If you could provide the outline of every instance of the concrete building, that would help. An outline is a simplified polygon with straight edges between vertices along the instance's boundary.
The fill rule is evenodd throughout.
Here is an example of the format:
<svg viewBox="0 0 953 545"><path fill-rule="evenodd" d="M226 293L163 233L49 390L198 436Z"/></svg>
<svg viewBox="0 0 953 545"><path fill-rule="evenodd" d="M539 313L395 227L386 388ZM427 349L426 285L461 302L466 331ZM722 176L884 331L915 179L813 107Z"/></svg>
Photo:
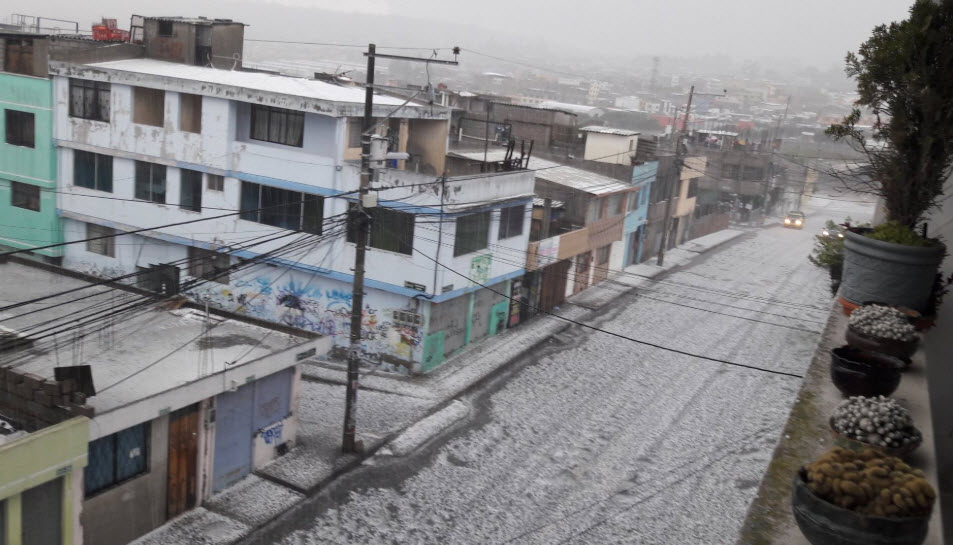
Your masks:
<svg viewBox="0 0 953 545"><path fill-rule="evenodd" d="M644 246L641 252L641 257L644 261L656 255L661 247L663 233L666 223L666 208L672 216L668 221L669 231L666 241L666 250L689 240L698 191L698 181L706 169L707 157L685 157L685 166L678 177L673 156L658 156L657 176L651 187L649 204L645 225ZM670 206L666 202L671 199L673 201ZM672 187L677 182L677 188Z"/></svg>
<svg viewBox="0 0 953 545"><path fill-rule="evenodd" d="M52 134L52 85L47 76L49 41L46 35L6 33L0 35L0 106L0 132L3 136L0 146L0 220L0 247L23 249L55 244L61 241L62 231L56 212L56 162ZM35 251L35 257L54 262L62 257L60 247Z"/></svg>
<svg viewBox="0 0 953 545"><path fill-rule="evenodd" d="M128 237L114 248L67 246L64 265L97 276L114 277L178 262L171 284L212 276L240 260L269 255L268 263L252 267L243 276L219 275L217 283L186 291L186 295L224 309L328 335L335 340L329 357L343 357L349 330L354 239L343 227L359 184L360 128L364 90L300 78L191 66L150 59L137 59L94 64L53 63L54 133L62 166L59 177L60 205L66 240L80 240L92 234L157 227ZM445 167L450 113L445 108L403 103L403 98L375 97L374 116L388 119L376 128L387 137L388 150L409 153L409 158L377 166L380 206L374 211L366 278L364 360L400 372L422 372L437 366L451 352L483 336L498 332L490 309L500 302L452 270L501 289L523 274L523 265L499 259L498 249L526 249L533 175L517 172L439 181ZM264 285L271 285L271 293L250 303L248 299ZM220 251L246 245L230 257ZM198 219L203 222L183 226L168 225Z"/></svg>
<svg viewBox="0 0 953 545"><path fill-rule="evenodd" d="M598 126L587 126L578 130L585 135L585 142L584 159L588 160L625 165L631 165L637 150L639 132L629 130Z"/></svg>
<svg viewBox="0 0 953 545"><path fill-rule="evenodd" d="M23 305L4 320L7 336L18 341L2 345L3 391L0 395L0 413L17 427L41 435L78 415L90 417L90 425L82 424L83 449L74 456L75 463L86 468L69 486L83 507L67 512L79 518L83 544L120 545L137 538L234 483L295 445L298 416L299 363L331 349L331 338L287 328L268 327L219 313L207 313L183 300L154 304L148 291L91 284L92 278L12 258L0 267L5 283L0 289L2 300L23 301L71 290L67 295ZM80 543L78 530L71 543Z"/></svg>
<svg viewBox="0 0 953 545"><path fill-rule="evenodd" d="M636 211L640 202L638 194L645 186L631 184L631 167L584 161L603 171L622 170L626 172L623 180L600 173L531 156L528 166L535 178L535 195L529 244L525 249L527 274L522 283L531 306L547 311L560 304L568 297L606 279L610 270L621 270L626 249L623 242L624 225L629 214ZM484 151L458 152L451 153L455 171L464 171L468 168L478 171L483 168ZM490 163L504 159L504 151L497 149L486 154ZM631 223L637 227L638 221L633 219Z"/></svg>
<svg viewBox="0 0 953 545"><path fill-rule="evenodd" d="M0 410L0 543L12 545L78 545L83 543L79 520L82 505L83 471L87 463L87 447L90 421L81 415L44 429L32 432L16 430L5 421ZM7 397L5 370L0 370L0 396Z"/></svg>
<svg viewBox="0 0 953 545"><path fill-rule="evenodd" d="M208 66L233 70L242 69L244 24L226 19L211 19L204 17L141 17L142 28L133 28L132 41L144 44L145 57L196 66Z"/></svg>
<svg viewBox="0 0 953 545"><path fill-rule="evenodd" d="M645 239L651 189L658 176L658 160L635 165L632 171L632 185L637 188L636 196L631 199L628 205L623 227L623 233L624 253L622 262L624 267L642 262L643 258L643 247Z"/></svg>

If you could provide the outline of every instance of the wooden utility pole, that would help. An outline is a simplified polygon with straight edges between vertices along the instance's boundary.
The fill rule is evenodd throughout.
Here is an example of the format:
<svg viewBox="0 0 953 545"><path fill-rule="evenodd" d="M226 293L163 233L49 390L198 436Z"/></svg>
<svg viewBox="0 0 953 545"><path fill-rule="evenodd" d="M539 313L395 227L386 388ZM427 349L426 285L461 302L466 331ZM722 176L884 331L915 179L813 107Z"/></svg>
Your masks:
<svg viewBox="0 0 953 545"><path fill-rule="evenodd" d="M662 236L657 261L657 266L663 266L664 260L664 254L667 244L670 227L673 201L677 198L681 180L682 164L683 160L681 148L681 141L684 133L688 133L688 124L694 92L694 85L691 85L690 92L685 113L685 120L683 124L683 130L679 132L675 142L675 162L676 177L668 198L666 202ZM676 112L676 124L673 128L677 127L677 109Z"/></svg>
<svg viewBox="0 0 953 545"><path fill-rule="evenodd" d="M375 61L377 57L399 60L452 65L457 65L458 61L440 60L429 58L419 58L376 53L376 44L369 44L367 53L367 69L364 111L361 131L361 166L359 194L354 213L349 215L348 220L357 224L351 226L357 233L352 293L350 332L342 450L347 453L355 453L360 449L356 437L357 395L359 383L359 375L361 348L365 266L365 260L370 228L370 219L365 212L365 201L368 194L373 174L371 166L371 136L374 131L373 104ZM455 57L461 51L456 46L453 50Z"/></svg>

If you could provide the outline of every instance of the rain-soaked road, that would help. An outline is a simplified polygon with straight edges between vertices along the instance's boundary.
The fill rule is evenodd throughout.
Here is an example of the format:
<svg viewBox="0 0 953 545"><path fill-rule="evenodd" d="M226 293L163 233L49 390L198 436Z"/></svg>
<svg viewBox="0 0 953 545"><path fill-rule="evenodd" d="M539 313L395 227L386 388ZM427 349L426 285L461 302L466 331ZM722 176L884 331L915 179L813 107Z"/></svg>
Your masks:
<svg viewBox="0 0 953 545"><path fill-rule="evenodd" d="M287 520L281 532L284 544L546 544L577 543L704 544L733 543L800 385L799 379L717 364L575 327L562 334L465 400L473 406L471 419L425 450L404 459L385 459L351 473L310 502L310 506ZM592 324L656 344L739 363L800 374L806 369L832 303L825 273L806 262L813 238L826 218L863 217L860 205L815 200L803 232L774 227L758 230L668 276L636 295L620 296Z"/></svg>

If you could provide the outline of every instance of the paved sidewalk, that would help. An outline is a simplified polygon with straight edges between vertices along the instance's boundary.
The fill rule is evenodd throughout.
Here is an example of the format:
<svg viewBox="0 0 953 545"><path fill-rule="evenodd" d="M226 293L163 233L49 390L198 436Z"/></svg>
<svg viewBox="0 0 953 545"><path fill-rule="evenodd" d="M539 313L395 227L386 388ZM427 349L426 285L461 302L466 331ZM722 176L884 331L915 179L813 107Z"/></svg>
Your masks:
<svg viewBox="0 0 953 545"><path fill-rule="evenodd" d="M291 452L260 469L239 483L207 500L202 507L172 521L137 540L136 544L204 544L227 545L237 542L290 508L305 496L313 494L343 473L353 469L371 456L403 454L439 435L448 427L467 417L467 411L456 398L549 338L572 326L568 320L582 321L626 291L651 282L653 278L692 261L702 254L746 234L747 230L729 229L693 240L666 252L663 267L648 262L628 267L608 280L570 298L567 303L553 312L556 317L542 316L464 348L428 375L409 377L368 371L360 379L358 429L365 452L361 455L345 455L340 452L346 372L345 365L331 362L303 363L297 446Z"/></svg>

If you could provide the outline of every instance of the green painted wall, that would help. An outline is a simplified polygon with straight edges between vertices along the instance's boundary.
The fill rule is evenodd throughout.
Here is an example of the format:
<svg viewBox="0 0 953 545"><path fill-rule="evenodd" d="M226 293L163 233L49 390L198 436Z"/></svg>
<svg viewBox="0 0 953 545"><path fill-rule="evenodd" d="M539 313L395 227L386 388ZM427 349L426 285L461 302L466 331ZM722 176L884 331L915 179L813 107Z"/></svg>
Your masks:
<svg viewBox="0 0 953 545"><path fill-rule="evenodd" d="M21 541L21 509L20 495L24 491L57 478L63 478L62 518L61 516L63 545L72 544L75 533L75 522L79 507L79 492L74 489L75 477L81 474L88 461L89 421L86 417L77 417L56 425L48 427L19 439L0 445L0 499L6 511L6 544L19 545Z"/></svg>
<svg viewBox="0 0 953 545"><path fill-rule="evenodd" d="M4 73L0 73L0 245L18 248L27 248L62 242L62 226L56 212L56 186L57 166L52 131L52 84L50 79ZM30 148L6 144L6 109L18 110L33 113L35 124L35 148ZM11 206L10 180L39 186L41 190L40 212ZM61 247L36 252L45 256L56 257L63 255Z"/></svg>

